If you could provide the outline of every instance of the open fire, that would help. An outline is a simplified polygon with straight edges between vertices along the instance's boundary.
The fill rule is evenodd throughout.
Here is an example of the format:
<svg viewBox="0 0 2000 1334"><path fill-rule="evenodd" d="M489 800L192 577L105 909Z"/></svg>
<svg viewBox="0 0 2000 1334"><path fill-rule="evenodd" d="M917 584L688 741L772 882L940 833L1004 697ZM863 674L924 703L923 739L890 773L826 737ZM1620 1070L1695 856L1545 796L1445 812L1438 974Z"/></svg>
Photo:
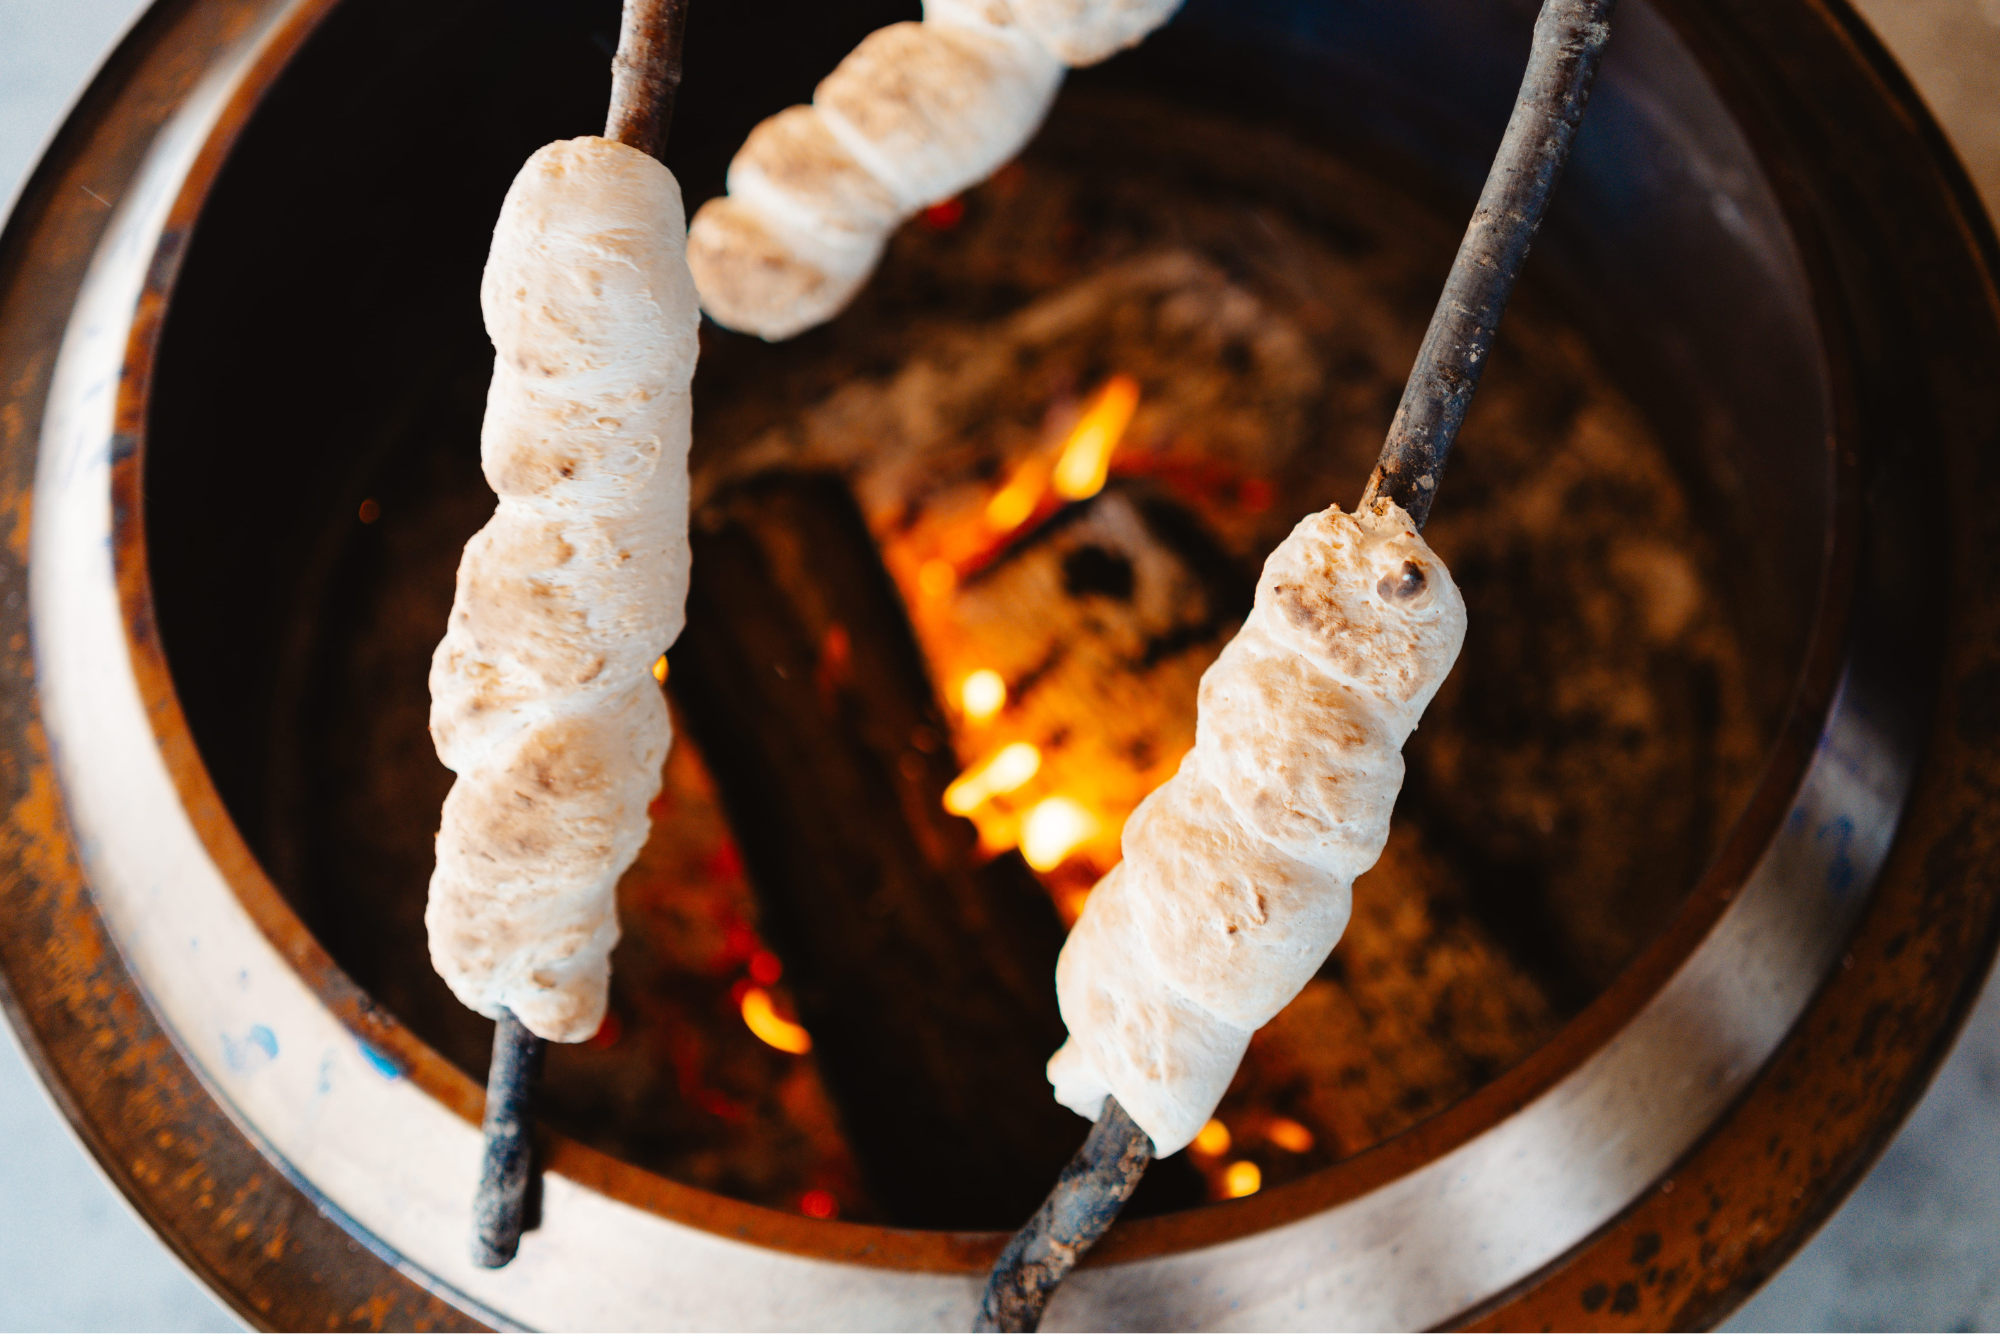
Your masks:
<svg viewBox="0 0 2000 1334"><path fill-rule="evenodd" d="M1051 424L1073 417L1055 450L1032 449L982 507L950 509L933 521L882 536L885 561L892 572L915 572L900 580L914 626L937 678L960 681L953 740L961 756L985 751L946 792L945 809L975 821L982 849L994 854L1018 846L1031 868L1050 873L1087 848L1093 856L1077 872L1096 880L1116 860L1117 838L1132 807L1118 799L1132 790L1131 782L1080 782L1077 796L1061 790L1060 777L1079 767L1066 761L1067 735L1043 735L1036 741L1006 739L1019 730L1005 710L1025 692L994 668L964 659L976 646L957 620L955 596L964 582L1000 560L1057 514L1061 505L1090 500L1105 488L1119 444L1139 405L1140 387L1132 377L1118 373L1081 406L1061 405L1050 409ZM1073 922L1088 891L1072 882L1056 887L1056 902L1066 922ZM1040 782L1045 745L1056 753L1049 774Z"/></svg>

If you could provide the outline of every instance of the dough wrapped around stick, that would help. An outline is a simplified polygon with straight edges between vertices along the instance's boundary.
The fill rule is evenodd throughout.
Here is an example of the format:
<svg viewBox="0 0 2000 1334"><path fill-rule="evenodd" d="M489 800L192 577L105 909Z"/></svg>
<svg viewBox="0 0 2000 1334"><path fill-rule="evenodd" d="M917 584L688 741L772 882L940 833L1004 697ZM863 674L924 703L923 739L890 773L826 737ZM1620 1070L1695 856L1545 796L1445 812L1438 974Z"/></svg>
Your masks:
<svg viewBox="0 0 2000 1334"><path fill-rule="evenodd" d="M1466 628L1464 604L1449 574L1402 509L1387 501L1355 515L1331 509L1304 519L1266 562L1251 615L1200 683L1196 741L1177 774L1139 805L1124 827L1122 861L1093 891L1057 963L1058 996L1070 1038L1048 1065L1057 1100L1093 1121L1112 1094L1165 1156L1187 1145L1214 1112L1255 1031L1287 1004L1323 964L1348 921L1353 881L1380 857L1403 772L1401 747L1456 660Z"/></svg>
<svg viewBox="0 0 2000 1334"><path fill-rule="evenodd" d="M606 1005L610 950L618 938L614 887L644 842L670 736L667 708L651 668L682 628L689 571L687 458L699 307L686 263L682 197L671 173L648 154L603 138L548 144L525 163L503 203L480 294L496 358L482 438L483 472L500 499L493 518L465 547L448 631L433 657L431 731L441 760L459 776L445 802L426 917L433 965L465 1005L491 1017L508 1008L538 1037L577 1042L596 1032Z"/></svg>
<svg viewBox="0 0 2000 1334"><path fill-rule="evenodd" d="M1021 150L1042 122L1067 67L1093 64L1134 43L1172 16L1182 0L927 0L922 23L898 23L871 34L819 85L812 104L783 110L755 128L729 167L727 195L704 204L690 226L689 259L704 307L720 324L774 340L784 339L829 319L847 304L875 267L891 232L910 216L982 180Z"/></svg>

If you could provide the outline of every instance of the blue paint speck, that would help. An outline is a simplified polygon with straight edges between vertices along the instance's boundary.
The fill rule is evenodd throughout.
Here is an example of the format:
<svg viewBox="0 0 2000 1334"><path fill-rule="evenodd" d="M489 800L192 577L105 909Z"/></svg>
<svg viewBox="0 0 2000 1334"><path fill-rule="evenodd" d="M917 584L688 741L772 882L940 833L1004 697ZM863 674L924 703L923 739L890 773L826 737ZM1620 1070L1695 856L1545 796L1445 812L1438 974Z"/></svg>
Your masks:
<svg viewBox="0 0 2000 1334"><path fill-rule="evenodd" d="M386 1053L366 1042L358 1042L359 1050L368 1061L383 1077L393 1080L401 1077L404 1072L398 1063Z"/></svg>
<svg viewBox="0 0 2000 1334"><path fill-rule="evenodd" d="M1834 852L1826 873L1826 881L1830 890L1837 894L1843 893L1853 885L1857 877L1857 869L1850 851L1855 829L1854 820L1843 815L1821 827L1817 834L1820 841L1833 840Z"/></svg>
<svg viewBox="0 0 2000 1334"><path fill-rule="evenodd" d="M225 1033L222 1037L224 1059L230 1069L239 1073L246 1073L267 1064L277 1056L279 1045L273 1031L265 1025L257 1024L251 1026L240 1039Z"/></svg>

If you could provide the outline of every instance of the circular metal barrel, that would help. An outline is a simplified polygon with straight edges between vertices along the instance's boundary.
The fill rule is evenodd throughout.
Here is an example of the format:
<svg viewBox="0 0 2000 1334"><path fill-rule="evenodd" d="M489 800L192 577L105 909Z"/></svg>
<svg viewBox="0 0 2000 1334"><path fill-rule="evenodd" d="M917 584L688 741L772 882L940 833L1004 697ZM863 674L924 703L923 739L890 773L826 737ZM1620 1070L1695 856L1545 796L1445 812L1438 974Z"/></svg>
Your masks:
<svg viewBox="0 0 2000 1334"><path fill-rule="evenodd" d="M2000 825L2000 530L2000 378L1993 235L1969 187L1913 93L1851 13L1831 1L1628 0L1541 258L1651 420L1728 485L1706 518L1758 605L1757 648L1792 687L1762 778L1726 843L1665 930L1539 1052L1446 1111L1363 1153L1253 1198L1129 1222L1062 1291L1049 1323L1093 1327L1665 1326L1717 1321L1824 1220L1916 1100L1983 979L2000 921L1989 873ZM117 50L33 176L0 242L0 486L7 496L0 618L12 687L0 712L5 829L0 945L10 1016L60 1102L106 1170L185 1261L248 1319L267 1326L966 1327L999 1236L893 1229L788 1216L677 1184L557 1135L549 1140L540 1229L507 1270L475 1268L464 1241L478 1146L479 1088L343 975L258 864L216 782L228 739L192 728L181 697L192 679L227 680L231 627L257 620L255 559L210 571L218 633L170 662L156 620L146 478L173 467L224 497L216 522L280 528L300 515L313 474L288 464L394 410L409 367L340 383L316 314L335 285L365 283L367 245L464 246L480 201L427 195L422 178L343 179L341 200L314 195L323 138L395 128L451 149L468 120L504 120L509 100L481 41L532 29L536 7L317 0L182 0L157 6ZM1469 198L1504 117L1531 15L1498 5L1197 3L1114 76L1163 94L1349 137ZM292 164L268 183L295 224L243 251L242 272L269 289L269 354L251 367L183 360L251 401L276 384L265 450L148 455L203 423L160 420L160 341L184 268L237 152ZM688 60L716 71L711 120L683 116L677 171L699 199L755 117L799 96L877 16L776 5L692 33ZM421 322L450 292L394 303L383 320Z"/></svg>

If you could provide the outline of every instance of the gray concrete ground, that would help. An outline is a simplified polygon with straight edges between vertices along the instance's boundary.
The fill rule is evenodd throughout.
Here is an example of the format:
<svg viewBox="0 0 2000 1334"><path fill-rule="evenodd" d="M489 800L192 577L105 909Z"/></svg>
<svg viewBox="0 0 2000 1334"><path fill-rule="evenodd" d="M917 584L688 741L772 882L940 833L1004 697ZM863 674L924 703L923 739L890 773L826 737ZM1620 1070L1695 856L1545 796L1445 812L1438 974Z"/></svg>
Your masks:
<svg viewBox="0 0 2000 1334"><path fill-rule="evenodd" d="M1730 1330L2000 1330L2000 1025L2000 987L1989 987L1958 1048L1929 1094L1873 1172L1818 1237L1726 1326ZM77 1145L11 1040L0 1043L0 1330L233 1330L236 1323L146 1229ZM1857 0L1869 20L1903 62L1952 136L1989 205L2000 213L2000 0ZM75 92L142 5L138 0L0 0L0 197L10 198Z"/></svg>

